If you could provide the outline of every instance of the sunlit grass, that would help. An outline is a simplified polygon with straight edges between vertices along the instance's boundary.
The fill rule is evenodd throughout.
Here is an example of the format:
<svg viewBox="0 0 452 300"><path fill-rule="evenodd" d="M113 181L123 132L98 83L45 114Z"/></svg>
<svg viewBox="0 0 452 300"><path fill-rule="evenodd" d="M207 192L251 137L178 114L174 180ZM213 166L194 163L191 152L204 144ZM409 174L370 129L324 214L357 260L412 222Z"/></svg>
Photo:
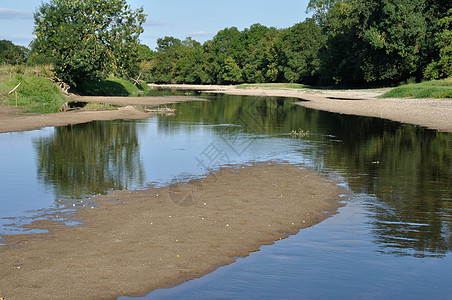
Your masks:
<svg viewBox="0 0 452 300"><path fill-rule="evenodd" d="M25 107L25 112L42 113L56 112L61 106L65 102L65 98L55 84L45 77L51 74L51 66L32 67L26 66L2 66L0 69L0 105L16 105L17 98L17 106ZM9 94L10 91L20 83L21 84L14 93Z"/></svg>
<svg viewBox="0 0 452 300"><path fill-rule="evenodd" d="M302 89L311 88L311 86L302 84L292 83L256 83L254 84L241 84L236 87L239 88L281 88L298 89Z"/></svg>
<svg viewBox="0 0 452 300"><path fill-rule="evenodd" d="M448 78L448 79L429 81L418 83L412 83L400 86L393 89L381 96L387 98L403 98L407 97L416 98L452 98L452 78Z"/></svg>

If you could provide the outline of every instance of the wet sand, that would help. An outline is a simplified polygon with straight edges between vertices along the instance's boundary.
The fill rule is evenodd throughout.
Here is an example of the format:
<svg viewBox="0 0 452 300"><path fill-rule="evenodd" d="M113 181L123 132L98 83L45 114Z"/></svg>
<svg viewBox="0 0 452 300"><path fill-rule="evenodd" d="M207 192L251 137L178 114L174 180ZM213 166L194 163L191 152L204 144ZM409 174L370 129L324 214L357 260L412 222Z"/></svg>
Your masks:
<svg viewBox="0 0 452 300"><path fill-rule="evenodd" d="M297 233L300 229L314 225L334 214L339 206L343 205L338 201L345 190L326 178L298 166L271 162L223 169L204 178L191 181L185 184L159 188L150 187L141 191L116 191L107 196L99 196L93 199L98 205L83 207L73 215L53 216L55 220L71 217L81 221L81 226L66 226L56 221L36 221L30 227L50 230L50 233L4 236L5 246L0 246L0 297L7 299L113 299L122 295L143 295L155 289L169 287L206 274L220 266L232 263L236 257L246 256L261 246Z"/></svg>
<svg viewBox="0 0 452 300"><path fill-rule="evenodd" d="M264 96L293 97L304 101L297 104L310 108L338 113L382 118L404 123L413 124L445 132L452 132L452 99L420 99L398 98L378 98L389 89L359 90L339 90L317 89L295 89L273 88L238 88L234 86L219 86L211 85L207 86L189 85L150 85L153 87L161 87L194 90L235 95Z"/></svg>

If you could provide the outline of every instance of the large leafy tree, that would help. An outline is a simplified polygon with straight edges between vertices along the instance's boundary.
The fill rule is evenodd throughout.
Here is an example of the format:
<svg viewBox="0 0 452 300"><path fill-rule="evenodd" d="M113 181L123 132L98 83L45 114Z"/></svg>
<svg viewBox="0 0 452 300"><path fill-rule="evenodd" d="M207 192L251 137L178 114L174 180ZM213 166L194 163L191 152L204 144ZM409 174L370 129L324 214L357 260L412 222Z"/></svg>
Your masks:
<svg viewBox="0 0 452 300"><path fill-rule="evenodd" d="M450 9L447 16L440 19L437 23L439 28L443 29L437 33L435 37L435 43L439 50L439 58L437 58L432 62L428 65L425 71L425 77L432 79L436 79L451 76L452 74L452 9Z"/></svg>
<svg viewBox="0 0 452 300"><path fill-rule="evenodd" d="M278 70L276 64L276 53L274 47L275 41L277 40L279 31L275 27L268 28L260 24L254 24L248 29L245 28L242 33L244 36L245 46L245 50L241 56L243 81L253 83L275 81L278 73Z"/></svg>
<svg viewBox="0 0 452 300"><path fill-rule="evenodd" d="M422 50L426 42L427 20L424 13L426 0L365 0L361 1L355 0L336 1L328 10L324 22L324 30L328 37L323 54L324 67L323 74L338 83L345 83L359 85L366 83L390 83L399 82L418 75L422 59L426 54Z"/></svg>
<svg viewBox="0 0 452 300"><path fill-rule="evenodd" d="M50 3L43 3L34 14L35 22L35 28L34 32L37 37L33 44L34 50L44 53L52 59L57 76L70 84L77 85L85 80L100 79L112 74L127 74L136 69L136 55L139 44L139 36L143 31L142 25L145 21L146 16L143 12L143 8L132 10L125 0L51 0Z"/></svg>
<svg viewBox="0 0 452 300"><path fill-rule="evenodd" d="M278 40L275 45L279 59L278 64L280 71L280 76L279 81L290 82L297 82L309 84L314 84L318 81L320 65L319 53L320 49L324 44L326 39L322 32L321 27L315 23L313 19L307 19L305 22L299 23L287 29L282 30Z"/></svg>

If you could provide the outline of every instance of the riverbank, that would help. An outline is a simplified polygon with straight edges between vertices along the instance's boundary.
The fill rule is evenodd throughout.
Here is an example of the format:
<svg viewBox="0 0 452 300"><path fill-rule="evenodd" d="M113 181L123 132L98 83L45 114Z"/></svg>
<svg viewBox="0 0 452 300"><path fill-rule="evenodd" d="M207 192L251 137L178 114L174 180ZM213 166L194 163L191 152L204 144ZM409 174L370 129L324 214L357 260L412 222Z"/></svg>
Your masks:
<svg viewBox="0 0 452 300"><path fill-rule="evenodd" d="M194 90L216 93L222 93L232 95L265 96L288 97L298 98L303 101L297 104L305 107L338 113L382 118L404 123L412 124L446 132L452 132L452 99L420 99L398 98L378 98L389 89L354 90L305 89L274 88L256 87L239 88L234 86L196 85L149 85L153 88L168 88Z"/></svg>
<svg viewBox="0 0 452 300"><path fill-rule="evenodd" d="M344 190L322 176L294 165L275 163L260 163L249 166L237 166L223 169L204 178L190 181L186 184L135 191L116 191L107 196L99 196L91 200L100 205L90 205L79 210L73 215L50 215L29 225L34 228L49 230L49 233L4 236L5 246L0 246L0 266L2 273L0 280L0 297L7 299L111 299L123 295L145 294L155 289L173 286L187 280L199 277L259 249L261 245L268 244L296 233L301 229L318 223L334 213L342 204L338 202ZM57 221L65 218L75 218L83 223L77 226L66 226Z"/></svg>
<svg viewBox="0 0 452 300"><path fill-rule="evenodd" d="M58 113L38 114L20 113L21 109L10 106L0 106L0 133L22 131L34 130L46 127L53 127L78 124L94 121L99 121L121 119L143 119L151 117L157 112L148 108L154 108L161 105L189 101L203 101L203 99L192 97L179 97L175 96L171 97L101 97L79 96L69 96L68 101L77 101L87 103L99 103L113 105L118 107L112 110L76 110Z"/></svg>
<svg viewBox="0 0 452 300"><path fill-rule="evenodd" d="M204 85L158 85L150 84L150 88L164 88L193 90L214 93L222 93L232 95L265 96L287 97L296 98L302 100L297 104L310 108L338 113L382 118L404 123L412 124L446 132L452 132L452 99L420 99L398 98L378 98L389 89L357 90L301 89L254 87L241 88L234 86ZM204 101L200 98L179 96L167 97L94 97L70 96L67 100L91 103L101 103L119 106L119 109L103 111L74 111L46 114L21 114L15 107L0 106L0 133L8 132L33 130L50 126L60 126L83 123L98 120L131 119L141 119L151 117L153 113L143 109L143 107L155 107L161 105L186 101Z"/></svg>

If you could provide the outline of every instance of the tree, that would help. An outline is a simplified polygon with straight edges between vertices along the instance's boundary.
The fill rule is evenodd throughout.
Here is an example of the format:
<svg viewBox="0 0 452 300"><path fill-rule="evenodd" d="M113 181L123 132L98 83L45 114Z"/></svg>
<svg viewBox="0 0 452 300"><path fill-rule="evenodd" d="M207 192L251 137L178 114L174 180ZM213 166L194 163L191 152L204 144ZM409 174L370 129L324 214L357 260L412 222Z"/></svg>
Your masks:
<svg viewBox="0 0 452 300"><path fill-rule="evenodd" d="M221 74L222 81L225 83L240 83L242 80L242 72L240 68L232 57L228 57L224 62L224 66L222 71Z"/></svg>
<svg viewBox="0 0 452 300"><path fill-rule="evenodd" d="M226 80L223 74L225 71L226 64L230 70L225 73L229 73L232 69L235 77L237 77L238 73L237 67L240 68L243 62L241 60L245 47L243 40L243 36L239 30L235 27L231 27L220 31L217 34L211 41L206 42L204 46L209 66L207 72L213 83L231 83L230 81L231 77L227 74L228 80ZM225 61L229 58L234 59L234 63L229 59L227 65Z"/></svg>
<svg viewBox="0 0 452 300"><path fill-rule="evenodd" d="M51 0L50 3L43 3L34 14L36 40L32 43L36 50L51 57L57 77L75 86L86 80L106 78L109 74L121 74L130 75L136 62L136 54L139 43L138 37L143 31L142 25L145 21L146 16L143 12L143 8L133 11L125 0Z"/></svg>
<svg viewBox="0 0 452 300"><path fill-rule="evenodd" d="M436 59L428 65L425 71L425 77L431 79L435 79L447 77L452 75L452 9L449 9L448 15L438 21L438 27L443 29L437 33L435 37L436 45L439 49L439 59Z"/></svg>
<svg viewBox="0 0 452 300"><path fill-rule="evenodd" d="M306 12L307 13L311 12L312 10L314 13L314 17L319 24L323 26L325 24L327 16L329 11L333 6L336 2L341 1L339 0L310 0L307 7Z"/></svg>
<svg viewBox="0 0 452 300"><path fill-rule="evenodd" d="M0 63L3 64L3 63L8 64L21 64L25 62L27 58L29 50L27 48L20 46L14 45L11 41L5 40L0 40Z"/></svg>
<svg viewBox="0 0 452 300"><path fill-rule="evenodd" d="M134 69L134 73L138 73L137 74L136 80L134 77L134 79L136 85L140 83L142 81L149 81L150 79L150 71L152 67L152 60L155 54L148 46L140 44L137 49L137 54L136 69Z"/></svg>
<svg viewBox="0 0 452 300"><path fill-rule="evenodd" d="M276 54L274 50L274 44L277 39L279 31L275 27L268 28L259 24L254 24L248 29L244 29L242 33L244 37L246 48L242 56L242 69L243 81L251 83L271 82L275 81L277 76L276 59Z"/></svg>
<svg viewBox="0 0 452 300"><path fill-rule="evenodd" d="M422 58L427 55L421 51L426 44L427 20L424 11L427 0L343 0L334 3L326 14L324 30L328 37L323 52L323 72L329 80L333 79L335 83L343 83L357 85L368 83L396 83L418 75L422 64Z"/></svg>
<svg viewBox="0 0 452 300"><path fill-rule="evenodd" d="M154 82L173 83L176 76L176 65L181 55L182 40L172 37L165 37L157 39L157 45L155 57L152 68L152 77Z"/></svg>
<svg viewBox="0 0 452 300"><path fill-rule="evenodd" d="M424 54L420 52L426 40L427 22L424 14L425 0L385 0L381 1L371 0L367 0L362 9L374 8L369 18L369 22L363 31L363 40L366 44L366 55L363 59L364 63L362 67L364 78L367 82L378 81L387 81L396 82L405 80L417 74L420 64L420 59Z"/></svg>
<svg viewBox="0 0 452 300"><path fill-rule="evenodd" d="M282 31L275 45L277 49L279 59L278 64L281 72L279 81L298 82L308 84L314 84L318 81L320 65L319 53L320 49L325 43L325 37L322 32L321 27L315 23L313 19L309 19Z"/></svg>

